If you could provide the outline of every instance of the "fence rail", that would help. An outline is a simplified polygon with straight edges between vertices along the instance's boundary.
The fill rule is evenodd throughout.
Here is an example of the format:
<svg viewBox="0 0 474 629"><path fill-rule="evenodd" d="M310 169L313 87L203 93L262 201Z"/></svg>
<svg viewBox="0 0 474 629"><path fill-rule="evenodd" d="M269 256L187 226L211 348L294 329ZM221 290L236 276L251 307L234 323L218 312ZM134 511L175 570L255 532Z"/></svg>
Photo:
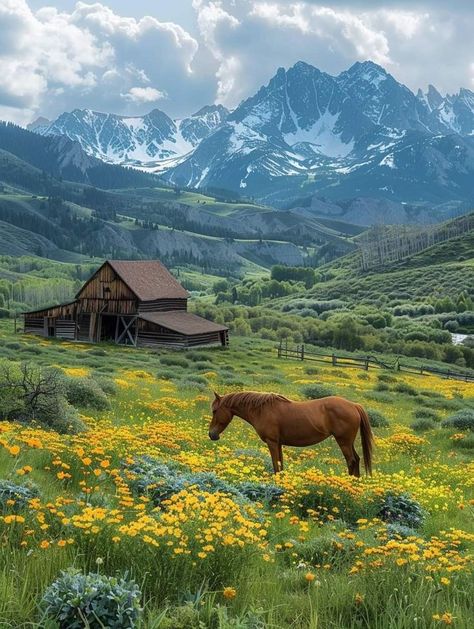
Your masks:
<svg viewBox="0 0 474 629"><path fill-rule="evenodd" d="M313 361L335 367L347 367L360 368L367 371L370 369L385 369L394 371L410 373L418 375L436 375L448 379L453 379L468 382L474 382L474 375L439 369L422 365L418 367L402 364L398 356L392 364L383 361L373 356L357 357L339 356L333 353L327 354L308 349L303 345L299 345L291 348L281 340L277 348L278 358Z"/></svg>

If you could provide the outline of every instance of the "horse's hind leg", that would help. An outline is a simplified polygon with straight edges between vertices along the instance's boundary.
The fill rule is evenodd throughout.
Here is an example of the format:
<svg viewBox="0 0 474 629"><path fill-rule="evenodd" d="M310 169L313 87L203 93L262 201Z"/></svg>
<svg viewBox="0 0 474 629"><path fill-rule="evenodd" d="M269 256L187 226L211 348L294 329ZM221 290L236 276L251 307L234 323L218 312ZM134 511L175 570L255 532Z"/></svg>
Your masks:
<svg viewBox="0 0 474 629"><path fill-rule="evenodd" d="M354 444L352 447L353 451L353 455L355 460L355 462L353 466L354 474L356 477L360 477L360 458L356 450L355 449Z"/></svg>
<svg viewBox="0 0 474 629"><path fill-rule="evenodd" d="M352 475L358 477L360 476L359 461L360 460L354 448L353 441L351 440L336 437L336 440L345 458L347 464L348 470L349 475Z"/></svg>

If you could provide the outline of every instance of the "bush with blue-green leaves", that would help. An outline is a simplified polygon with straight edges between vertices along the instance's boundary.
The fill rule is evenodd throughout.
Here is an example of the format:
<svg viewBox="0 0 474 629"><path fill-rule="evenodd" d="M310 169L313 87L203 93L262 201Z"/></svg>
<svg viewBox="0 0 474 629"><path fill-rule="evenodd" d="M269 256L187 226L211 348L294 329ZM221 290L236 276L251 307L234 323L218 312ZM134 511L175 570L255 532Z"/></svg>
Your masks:
<svg viewBox="0 0 474 629"><path fill-rule="evenodd" d="M29 482L24 484L20 484L5 480L0 480L0 513L4 513L8 511L19 511L27 507L30 500L39 497L39 490L33 483Z"/></svg>
<svg viewBox="0 0 474 629"><path fill-rule="evenodd" d="M105 629L133 629L137 627L141 612L140 602L141 593L136 583L123 578L111 577L95 573L83 574L75 570L63 571L60 575L48 588L44 594L40 605L43 616L42 622L49 620L55 621L61 629Z"/></svg>
<svg viewBox="0 0 474 629"><path fill-rule="evenodd" d="M396 494L388 493L385 496L377 514L379 518L390 524L396 524L415 529L420 528L424 522L426 514L421 505L407 494Z"/></svg>
<svg viewBox="0 0 474 629"><path fill-rule="evenodd" d="M194 473L183 469L178 466L164 463L154 458L145 456L136 460L129 464L124 465L124 477L133 493L140 495L146 495L157 506L175 494L190 487L195 487L202 491L213 493L219 492L231 495L236 502L244 503L249 501L273 503L283 494L283 490L275 485L253 482L239 483L235 485L221 479L211 472L204 472Z"/></svg>
<svg viewBox="0 0 474 629"><path fill-rule="evenodd" d="M450 416L442 422L442 427L447 428L454 428L460 430L465 430L474 431L474 409L469 409L465 408Z"/></svg>

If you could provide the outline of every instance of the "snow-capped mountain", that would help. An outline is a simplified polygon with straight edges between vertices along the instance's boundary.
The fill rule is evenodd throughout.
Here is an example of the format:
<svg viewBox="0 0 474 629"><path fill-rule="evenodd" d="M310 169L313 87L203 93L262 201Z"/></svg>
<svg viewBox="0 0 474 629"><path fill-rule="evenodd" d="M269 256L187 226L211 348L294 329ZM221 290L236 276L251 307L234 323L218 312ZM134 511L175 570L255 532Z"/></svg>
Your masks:
<svg viewBox="0 0 474 629"><path fill-rule="evenodd" d="M279 69L273 78L252 97L241 103L215 132L203 140L191 154L163 175L172 183L183 186L230 188L278 205L304 192L315 192L332 198L368 194L410 201L431 199L474 198L474 110L471 106L471 93L463 89L458 96L444 98L432 87L424 94L416 95L373 62L357 63L335 78L301 61L287 70Z"/></svg>
<svg viewBox="0 0 474 629"><path fill-rule="evenodd" d="M48 124L35 125L32 130L43 135L64 135L80 144L87 153L104 161L124 165L132 165L152 168L163 164L168 164L192 151L197 144L211 133L225 120L228 113L222 105L206 106L191 116L180 120L173 120L163 111L156 109L143 116L129 117L86 110L76 110L62 114L54 121Z"/></svg>
<svg viewBox="0 0 474 629"><path fill-rule="evenodd" d="M178 186L228 189L279 205L308 193L323 194L329 198L363 195L382 196L402 201L474 199L474 93L465 89L454 95L443 96L432 86L415 94L374 62L358 62L336 77L300 61L288 69L280 68L269 82L231 112L220 106L205 107L188 118L173 120L162 111L154 110L145 116L135 118L78 110L64 114L48 125L36 127L36 133L65 135L79 142L86 153L110 162L131 165L160 173L169 182Z"/></svg>

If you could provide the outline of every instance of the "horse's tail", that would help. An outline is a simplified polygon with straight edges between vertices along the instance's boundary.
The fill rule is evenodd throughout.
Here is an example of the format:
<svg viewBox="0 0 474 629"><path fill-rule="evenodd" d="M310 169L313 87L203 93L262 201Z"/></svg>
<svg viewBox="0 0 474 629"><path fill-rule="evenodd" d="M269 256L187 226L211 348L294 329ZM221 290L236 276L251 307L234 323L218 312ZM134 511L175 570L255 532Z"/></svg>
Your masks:
<svg viewBox="0 0 474 629"><path fill-rule="evenodd" d="M374 443L374 439L368 415L364 408L360 404L356 404L359 411L361 423L360 424L360 430L363 454L365 471L370 475L372 474L372 456Z"/></svg>

